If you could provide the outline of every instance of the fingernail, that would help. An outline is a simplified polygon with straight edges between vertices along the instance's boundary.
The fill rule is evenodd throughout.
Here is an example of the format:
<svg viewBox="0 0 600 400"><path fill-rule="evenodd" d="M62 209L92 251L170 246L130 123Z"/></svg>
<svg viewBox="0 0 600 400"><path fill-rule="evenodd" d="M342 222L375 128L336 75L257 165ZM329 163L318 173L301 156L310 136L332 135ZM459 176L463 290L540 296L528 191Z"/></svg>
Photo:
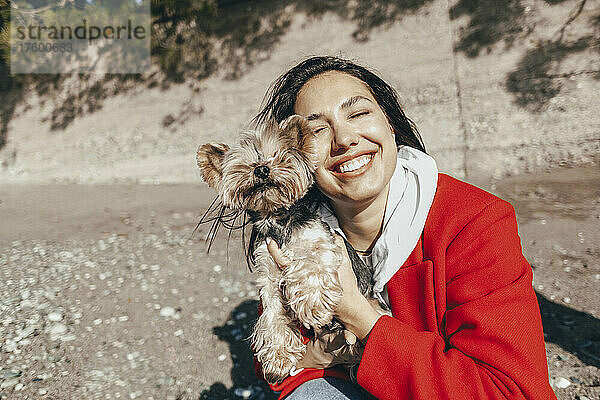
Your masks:
<svg viewBox="0 0 600 400"><path fill-rule="evenodd" d="M266 240L267 245L269 245L271 243L272 239L269 237L267 237Z"/></svg>

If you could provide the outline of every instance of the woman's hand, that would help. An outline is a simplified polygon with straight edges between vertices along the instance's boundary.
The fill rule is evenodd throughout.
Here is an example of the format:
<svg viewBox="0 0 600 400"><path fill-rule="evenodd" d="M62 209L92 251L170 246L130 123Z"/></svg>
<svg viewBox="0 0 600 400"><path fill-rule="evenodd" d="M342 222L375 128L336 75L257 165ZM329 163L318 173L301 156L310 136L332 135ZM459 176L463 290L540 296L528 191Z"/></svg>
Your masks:
<svg viewBox="0 0 600 400"><path fill-rule="evenodd" d="M336 234L335 241L339 248L342 249L343 260L338 270L338 274L343 293L339 304L334 312L337 318L343 323L347 330L353 333L361 342L365 343L367 337L375 323L381 315L359 291L356 278L352 269L351 263L346 251L344 240ZM269 239L267 245L268 250L274 260L280 268L284 269L290 263L283 255L276 242Z"/></svg>
<svg viewBox="0 0 600 400"><path fill-rule="evenodd" d="M340 332L332 332L315 330L315 338L310 340L307 344L305 355L296 365L296 369L307 368L311 368L322 369L332 367L336 365L351 365L360 363L363 346L349 346L355 344L357 340L355 335L348 330L344 330Z"/></svg>

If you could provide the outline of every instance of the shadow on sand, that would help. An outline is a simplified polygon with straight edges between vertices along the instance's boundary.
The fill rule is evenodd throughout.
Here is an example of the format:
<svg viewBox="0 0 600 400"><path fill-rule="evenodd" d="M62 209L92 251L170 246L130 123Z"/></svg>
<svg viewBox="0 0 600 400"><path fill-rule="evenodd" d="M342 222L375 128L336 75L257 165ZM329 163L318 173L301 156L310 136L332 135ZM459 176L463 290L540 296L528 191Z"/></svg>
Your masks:
<svg viewBox="0 0 600 400"><path fill-rule="evenodd" d="M252 332L252 328L258 316L258 302L254 300L246 300L234 308L223 325L214 327L213 331L220 340L228 343L233 365L231 372L232 387L228 388L221 382L214 383L200 395L199 399L206 400L241 399L240 398L269 400L278 398L265 382L258 379L255 374L252 350L248 339Z"/></svg>
<svg viewBox="0 0 600 400"><path fill-rule="evenodd" d="M541 294L536 293L541 312L546 342L554 343L558 345L566 351L576 355L586 364L600 368L600 320L587 313L578 311L560 304L551 301Z"/></svg>
<svg viewBox="0 0 600 400"><path fill-rule="evenodd" d="M216 382L203 392L199 399L206 400L240 399L244 390L249 399L271 400L277 397L266 384L255 376L252 352L248 338L252 331L252 327L258 316L257 312L258 302L254 300L246 300L237 306L230 314L225 324L212 328L220 340L228 343L233 365L231 376L233 386L229 388L220 382ZM555 343L566 351L576 355L586 364L600 368L600 320L588 314L551 301L541 294L536 293L541 313L546 342Z"/></svg>

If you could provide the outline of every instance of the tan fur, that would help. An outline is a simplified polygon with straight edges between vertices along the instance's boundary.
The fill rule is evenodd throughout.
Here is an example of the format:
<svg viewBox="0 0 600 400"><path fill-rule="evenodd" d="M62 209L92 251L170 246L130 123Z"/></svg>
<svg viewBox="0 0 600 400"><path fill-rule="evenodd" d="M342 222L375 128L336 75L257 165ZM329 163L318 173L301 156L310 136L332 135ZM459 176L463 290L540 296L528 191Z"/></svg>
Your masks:
<svg viewBox="0 0 600 400"><path fill-rule="evenodd" d="M307 129L307 125L288 119L293 123L280 126L271 124L258 131L249 131L242 133L240 143L222 153L226 145L218 144L204 144L198 152L198 163L205 181L220 194L224 203L234 209L245 209L271 212L277 209L288 207L304 195L312 183L312 173L314 166L307 162L304 153L300 151L301 143L296 142L306 135L299 133L299 129ZM253 171L257 165L264 165L270 168L273 180L277 182L278 187L269 188L265 193L254 190L257 180ZM282 152L281 149L296 150Z"/></svg>
<svg viewBox="0 0 600 400"><path fill-rule="evenodd" d="M216 189L217 185L221 178L222 173L222 169L221 167L225 153L230 149L226 144L205 144L200 146L197 152L197 164L200 168L204 181L211 187Z"/></svg>
<svg viewBox="0 0 600 400"><path fill-rule="evenodd" d="M257 358L261 363L266 380L271 383L279 382L289 375L290 370L302 359L305 350L298 324L303 324L316 330L331 323L334 316L333 311L341 299L342 291L337 272L345 250L337 246L329 229L316 217L292 232L289 241L282 246L283 254L292 262L282 271L275 263L269 253L264 241L254 249L255 270L263 312L258 319L252 335L252 342ZM271 223L271 213L285 210L304 197L313 182L314 166L306 155L310 150L299 151L307 143L306 139L311 133L305 117L293 116L278 125L271 121L260 130L243 133L239 143L224 151L223 145L205 145L200 148L198 162L204 179L216 189L225 205L238 210L251 210L264 216L256 225ZM271 184L261 186L254 169L261 166L269 167ZM359 345L348 347L348 353L356 353Z"/></svg>

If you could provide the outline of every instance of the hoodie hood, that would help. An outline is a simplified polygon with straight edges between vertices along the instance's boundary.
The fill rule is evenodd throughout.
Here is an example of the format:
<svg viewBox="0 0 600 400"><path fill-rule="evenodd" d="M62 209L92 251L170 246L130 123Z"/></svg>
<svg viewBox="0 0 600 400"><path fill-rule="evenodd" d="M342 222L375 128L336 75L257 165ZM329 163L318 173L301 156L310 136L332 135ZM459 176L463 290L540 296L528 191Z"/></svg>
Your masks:
<svg viewBox="0 0 600 400"><path fill-rule="evenodd" d="M422 233L428 213L433 201L437 186L438 169L434 159L428 155L416 149L406 146L399 148L396 168L391 178L382 232L372 249L371 258L374 268L374 289L375 293L381 293L387 283L404 263L415 247ZM330 227L335 232L345 237L339 225L337 218L325 204L321 204L318 210L321 217Z"/></svg>

